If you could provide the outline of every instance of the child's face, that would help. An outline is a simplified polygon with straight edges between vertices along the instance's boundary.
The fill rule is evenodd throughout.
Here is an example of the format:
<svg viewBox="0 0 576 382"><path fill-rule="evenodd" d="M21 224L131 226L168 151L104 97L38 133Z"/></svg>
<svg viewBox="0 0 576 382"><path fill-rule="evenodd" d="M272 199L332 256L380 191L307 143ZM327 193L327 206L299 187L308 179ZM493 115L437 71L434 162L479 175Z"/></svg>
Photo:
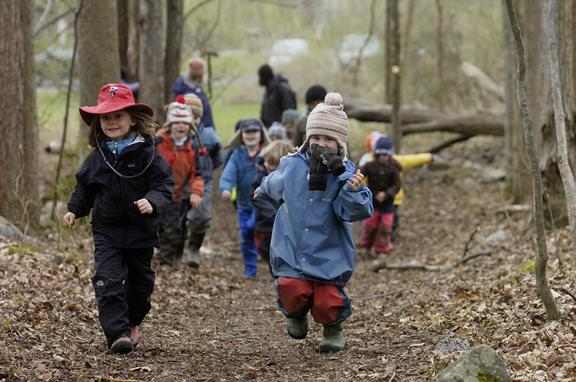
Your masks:
<svg viewBox="0 0 576 382"><path fill-rule="evenodd" d="M244 145L250 147L254 147L260 144L261 138L261 131L259 130L249 130L245 131L242 131L242 138Z"/></svg>
<svg viewBox="0 0 576 382"><path fill-rule="evenodd" d="M175 122L170 125L170 129L172 138L178 140L179 140L185 137L189 134L191 128L189 124L181 122Z"/></svg>
<svg viewBox="0 0 576 382"><path fill-rule="evenodd" d="M334 151L338 151L338 143L334 138L324 135L311 135L309 139L309 144L316 144L320 146L325 147Z"/></svg>
<svg viewBox="0 0 576 382"><path fill-rule="evenodd" d="M100 116L100 122L103 133L110 139L120 139L125 137L130 131L131 127L135 125L135 122L133 122L129 112L122 110L121 111L111 112Z"/></svg>
<svg viewBox="0 0 576 382"><path fill-rule="evenodd" d="M378 154L380 155L376 155L376 160L380 163L385 163L389 161L391 157L390 155L386 154Z"/></svg>

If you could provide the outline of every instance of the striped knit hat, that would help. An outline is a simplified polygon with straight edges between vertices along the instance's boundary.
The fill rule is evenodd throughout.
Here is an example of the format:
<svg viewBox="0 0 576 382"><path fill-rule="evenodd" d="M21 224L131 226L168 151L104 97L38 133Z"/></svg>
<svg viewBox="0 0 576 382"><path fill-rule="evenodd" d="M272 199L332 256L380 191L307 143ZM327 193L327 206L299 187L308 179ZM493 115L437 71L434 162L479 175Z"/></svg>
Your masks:
<svg viewBox="0 0 576 382"><path fill-rule="evenodd" d="M342 96L338 93L331 92L326 95L323 103L318 104L308 115L306 126L306 141L307 143L311 135L324 135L335 139L343 150L345 156L347 157L348 118L343 109L343 101Z"/></svg>

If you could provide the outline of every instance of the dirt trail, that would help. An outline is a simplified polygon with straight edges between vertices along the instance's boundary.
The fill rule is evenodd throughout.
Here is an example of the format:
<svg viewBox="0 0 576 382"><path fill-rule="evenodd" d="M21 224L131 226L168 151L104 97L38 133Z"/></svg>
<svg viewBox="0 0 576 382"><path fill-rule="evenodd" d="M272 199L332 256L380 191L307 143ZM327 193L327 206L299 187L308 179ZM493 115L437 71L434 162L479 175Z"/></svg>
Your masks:
<svg viewBox="0 0 576 382"><path fill-rule="evenodd" d="M451 359L432 352L440 339L452 334L468 341L471 345L483 343L496 347L509 361L517 381L538 369L538 362L531 363L519 355L533 352L544 337L542 311L533 292L533 280L529 274L518 270L524 262L521 231L524 220L496 212L501 205L500 184L481 184L470 170L453 169L439 172L418 171L406 176L408 198L402 209L401 234L397 250L389 258L390 262L416 261L431 264L452 263L461 258L473 231L478 231L468 248L469 252L486 250L480 239L498 230L506 230L509 238L488 249L492 256L479 258L450 272L384 271L377 273L370 271L373 259L361 258L349 289L354 311L345 328L348 344L347 350L334 356L317 353L321 327L312 324L310 336L304 341L290 340L285 333L284 319L276 309L274 288L265 266L261 263L257 280L253 282L242 281L240 255L215 244L213 254L206 256L199 272L156 266L157 280L152 312L144 324L144 343L129 356L114 356L106 353L96 317L90 274L89 250L83 257L39 254L37 250L0 241L0 380L13 381L318 381L429 381ZM567 326L554 329L554 335L567 337L572 329ZM572 308L567 314L573 318L574 302L567 297L560 302ZM566 341L558 362L570 359ZM557 275L552 284L568 283L570 277ZM571 272L571 264L566 264L565 272ZM227 238L226 233L211 235Z"/></svg>

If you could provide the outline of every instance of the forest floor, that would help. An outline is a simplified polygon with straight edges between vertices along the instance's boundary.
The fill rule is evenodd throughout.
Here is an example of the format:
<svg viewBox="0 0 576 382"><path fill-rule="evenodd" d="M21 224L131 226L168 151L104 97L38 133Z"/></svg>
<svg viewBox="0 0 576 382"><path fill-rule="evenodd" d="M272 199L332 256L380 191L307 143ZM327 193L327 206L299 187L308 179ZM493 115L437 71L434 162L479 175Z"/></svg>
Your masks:
<svg viewBox="0 0 576 382"><path fill-rule="evenodd" d="M242 265L235 240L232 207L219 205L210 242L211 252L204 254L202 267L196 272L183 267L173 269L155 264L157 279L152 311L143 325L144 342L131 354L124 356L107 354L99 327L91 282L91 244L85 236L68 237L57 251L55 242L26 244L0 240L0 381L99 381L104 382L163 381L385 381L390 382L433 381L438 372L469 346L488 344L505 358L514 381L576 381L576 299L576 271L574 244L567 230L549 232L549 279L564 317L560 322L547 323L535 290L533 251L528 232L529 216L528 212L506 212L501 182L483 182L476 169L453 166L443 171L419 170L404 174L408 196L401 210L401 228L396 250L384 259L387 264L415 263L431 265L450 265L470 255L483 254L453 269L438 272L417 270L372 270L375 262L384 260L360 256L357 270L348 289L353 305L353 315L346 323L347 349L339 354L324 355L317 352L321 328L314 323L307 339L299 341L287 337L284 319L277 309L274 287L265 265L261 264L258 279L249 283L241 278ZM484 165L491 165L496 152L491 141L480 139L448 151L447 156L462 157Z"/></svg>

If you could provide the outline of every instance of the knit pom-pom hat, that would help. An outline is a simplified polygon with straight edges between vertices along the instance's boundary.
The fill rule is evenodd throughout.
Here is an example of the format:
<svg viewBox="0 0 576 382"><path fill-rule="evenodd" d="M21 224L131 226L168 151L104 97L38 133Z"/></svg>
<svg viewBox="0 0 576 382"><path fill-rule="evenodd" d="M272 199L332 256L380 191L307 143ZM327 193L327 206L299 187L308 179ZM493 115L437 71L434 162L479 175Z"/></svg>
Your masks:
<svg viewBox="0 0 576 382"><path fill-rule="evenodd" d="M326 95L323 103L317 104L308 116L306 126L306 142L308 142L311 135L324 135L332 138L336 140L347 158L348 116L343 110L343 98L339 93L331 92Z"/></svg>

